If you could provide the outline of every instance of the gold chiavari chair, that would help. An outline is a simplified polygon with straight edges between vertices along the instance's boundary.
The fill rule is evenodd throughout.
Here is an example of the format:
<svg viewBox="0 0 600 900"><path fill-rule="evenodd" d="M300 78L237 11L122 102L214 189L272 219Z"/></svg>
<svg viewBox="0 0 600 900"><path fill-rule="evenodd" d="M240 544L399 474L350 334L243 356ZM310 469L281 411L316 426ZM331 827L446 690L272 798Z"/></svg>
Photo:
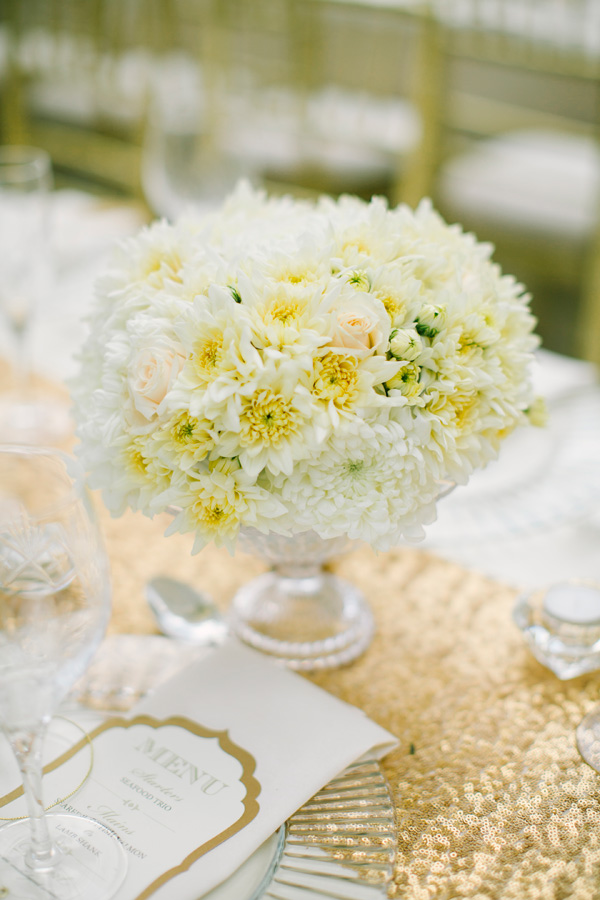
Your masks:
<svg viewBox="0 0 600 900"><path fill-rule="evenodd" d="M235 159L238 170L263 180L288 181L297 164L297 138L307 84L304 66L307 49L307 38L298 4L292 0L259 0L249 5L242 0L210 0L202 38L201 63L205 93L205 113L209 137L222 153Z"/></svg>
<svg viewBox="0 0 600 900"><path fill-rule="evenodd" d="M410 174L407 164L414 149L420 142L422 124L415 99L419 86L424 43L427 0L369 0L304 0L305 14L310 16L312 82L306 127L312 139L312 170L328 172L329 189L335 192L356 192L368 198L374 193L383 193L396 202Z"/></svg>
<svg viewBox="0 0 600 900"><path fill-rule="evenodd" d="M173 218L188 206L210 206L220 201L242 175L261 183L275 172L278 176L294 169L297 131L303 88L301 22L296 15L297 4L291 0L257 0L251 4L238 0L179 0L176 11L178 40L175 53L165 56L155 74L149 126L144 155L143 182L151 206L155 212Z"/></svg>
<svg viewBox="0 0 600 900"><path fill-rule="evenodd" d="M379 2L366 4L355 0L257 0L252 4L239 0L207 0L208 13L199 29L196 45L204 90L204 127L217 154L235 156L241 168L273 190L289 190L304 194L354 192L369 198L374 192L395 195L396 160L418 141L420 122L413 102L415 51L422 21L415 11L423 7L421 0L394 4ZM179 27L185 41L201 14L184 0L179 13L187 22Z"/></svg>
<svg viewBox="0 0 600 900"><path fill-rule="evenodd" d="M448 218L459 221L496 245L496 258L533 288L534 307L555 348L600 362L600 5L593 0L458 0L451 4L433 0L427 40L428 56L424 72L421 107L426 125L411 201L429 193Z"/></svg>

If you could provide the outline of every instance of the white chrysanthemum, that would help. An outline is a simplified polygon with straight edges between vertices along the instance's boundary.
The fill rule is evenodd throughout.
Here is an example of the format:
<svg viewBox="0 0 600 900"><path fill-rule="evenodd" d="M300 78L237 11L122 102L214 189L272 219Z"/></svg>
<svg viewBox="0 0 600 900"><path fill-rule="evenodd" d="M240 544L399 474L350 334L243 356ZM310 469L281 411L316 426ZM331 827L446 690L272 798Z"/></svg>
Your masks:
<svg viewBox="0 0 600 900"><path fill-rule="evenodd" d="M399 258L390 264L379 266L369 273L370 279L370 291L383 305L390 318L392 328L410 327L414 321L421 307L425 301L426 287L424 283L414 275L412 271L417 261L409 255Z"/></svg>
<svg viewBox="0 0 600 900"><path fill-rule="evenodd" d="M193 476L180 481L168 493L170 503L180 509L166 533L194 531L196 537L192 552L196 553L212 540L219 546L223 545L232 550L241 526L253 527L264 532L285 512L285 508L279 500L257 485L255 479L245 472L236 460L220 459Z"/></svg>
<svg viewBox="0 0 600 900"><path fill-rule="evenodd" d="M91 470L90 483L92 487L101 487L106 506L113 515L121 515L127 507L152 515L163 508L160 498L170 487L173 473L172 469L155 456L147 435L138 435L133 438L126 434L122 434L109 442L105 442L105 455L101 462L95 467L86 459Z"/></svg>
<svg viewBox="0 0 600 900"><path fill-rule="evenodd" d="M331 428L337 427L343 417L360 415L362 410L371 412L373 408L389 406L398 401L387 397L383 389L379 392L376 388L395 376L400 364L395 361L388 361L385 357L373 356L362 358L334 347L330 349L325 347L315 358L314 363L312 391L313 397L325 405Z"/></svg>
<svg viewBox="0 0 600 900"><path fill-rule="evenodd" d="M313 529L325 539L347 533L349 538L365 540L380 549L389 548L403 537L412 538L423 536L422 523L434 519L434 501L439 491L435 466L426 471L420 449L412 438L407 438L401 426L396 423L370 424L357 420L340 426L314 459L297 463L291 476L271 479L273 486L293 515L298 530Z"/></svg>
<svg viewBox="0 0 600 900"><path fill-rule="evenodd" d="M121 246L121 270L124 286L129 286L136 283L147 283L156 289L163 289L167 283L180 284L183 266L196 252L197 225L191 219L182 219L178 224L172 225L164 220L156 222L143 229L137 238L124 240Z"/></svg>
<svg viewBox="0 0 600 900"><path fill-rule="evenodd" d="M229 425L219 433L219 451L221 455L238 458L244 469L256 478L264 468L274 474L282 473L291 474L295 463L312 455L327 433L327 419L311 392L309 374L294 366L291 360L289 366L274 366L256 381L254 391L246 396L236 396L237 407L228 418L227 424L221 416L215 419L215 427Z"/></svg>
<svg viewBox="0 0 600 900"><path fill-rule="evenodd" d="M370 204L366 204L355 198L343 197L336 203L328 199L321 201L321 211L329 220L334 246L332 261L334 267L342 270L346 268L363 268L383 263L389 263L397 257L399 251L398 242L398 231L395 226L394 220L390 218L386 203L382 198L374 198Z"/></svg>
<svg viewBox="0 0 600 900"><path fill-rule="evenodd" d="M147 452L174 472L187 472L196 467L206 459L215 446L217 437L214 431L213 423L206 419L200 419L191 415L187 410L174 413L167 421L161 421L160 425L152 432Z"/></svg>
<svg viewBox="0 0 600 900"><path fill-rule="evenodd" d="M272 238L263 249L240 262L240 269L253 284L257 276L262 277L273 282L287 285L292 290L299 290L311 286L324 292L330 282L332 246L326 243L323 226L323 234L315 233L314 213L305 232L301 230L302 218L295 218L292 226L280 238L275 247Z"/></svg>
<svg viewBox="0 0 600 900"><path fill-rule="evenodd" d="M171 399L176 409L188 408L193 416L208 414L209 407L211 418L215 416L214 408L228 402L248 381L261 366L260 356L252 342L252 330L247 310L243 306L240 310L228 286L212 286L207 297L198 297L182 316L177 326L177 334L186 352L186 361Z"/></svg>
<svg viewBox="0 0 600 900"><path fill-rule="evenodd" d="M330 340L331 330L331 317L323 298L327 285L324 281L294 282L267 278L261 270L254 272L252 277L245 273L241 273L237 286L238 293L249 316L253 334L253 345L274 358L284 353L296 356L305 355L307 368L315 350Z"/></svg>
<svg viewBox="0 0 600 900"><path fill-rule="evenodd" d="M210 244L219 250L223 257L237 264L247 255L249 249L255 250L261 247L273 249L276 254L285 248L288 253L295 248L294 236L314 233L316 222L314 207L307 201L295 200L288 196L268 197L264 191L254 190L246 183L242 181L227 200L219 211L210 216L208 223L210 230Z"/></svg>

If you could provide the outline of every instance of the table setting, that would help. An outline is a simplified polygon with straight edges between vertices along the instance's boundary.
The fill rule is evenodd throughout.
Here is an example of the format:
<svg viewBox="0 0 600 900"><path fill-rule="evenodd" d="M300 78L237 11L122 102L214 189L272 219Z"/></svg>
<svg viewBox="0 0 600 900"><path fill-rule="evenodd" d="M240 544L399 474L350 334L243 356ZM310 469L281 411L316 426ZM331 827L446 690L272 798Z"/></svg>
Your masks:
<svg viewBox="0 0 600 900"><path fill-rule="evenodd" d="M88 325L74 327L57 357L38 341L41 375L67 380L76 432L65 436L60 450L19 444L3 433L0 454L0 717L6 737L0 751L0 887L3 897L236 900L319 898L586 898L594 895L600 864L597 756L600 736L580 726L598 704L598 508L599 390L594 366L539 350L525 290L490 261L491 248L443 222L429 204L391 209L382 201L275 199L242 183L221 207L207 216L141 226L135 215L105 216L106 234L92 204L70 197L62 215L90 221L89 255L69 273ZM39 315L55 322L71 300L60 288ZM518 616L542 592L542 624ZM560 669L558 637L580 667Z"/></svg>

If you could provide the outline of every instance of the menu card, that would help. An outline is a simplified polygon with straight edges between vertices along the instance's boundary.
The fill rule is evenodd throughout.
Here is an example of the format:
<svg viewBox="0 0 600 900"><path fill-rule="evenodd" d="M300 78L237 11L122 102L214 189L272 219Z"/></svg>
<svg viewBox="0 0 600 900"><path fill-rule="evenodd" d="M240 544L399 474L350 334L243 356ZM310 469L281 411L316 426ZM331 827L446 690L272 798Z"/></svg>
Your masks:
<svg viewBox="0 0 600 900"><path fill-rule="evenodd" d="M92 817L116 832L128 852L129 864L125 881L117 895L118 900L195 900L228 877L294 812L351 763L365 755L379 757L396 745L396 738L354 708L260 654L231 639L184 669L134 708L129 716L107 719L55 760L44 781L47 800L65 797L85 769L93 748L91 771L79 790L57 807ZM0 798L2 816L18 815L19 787Z"/></svg>

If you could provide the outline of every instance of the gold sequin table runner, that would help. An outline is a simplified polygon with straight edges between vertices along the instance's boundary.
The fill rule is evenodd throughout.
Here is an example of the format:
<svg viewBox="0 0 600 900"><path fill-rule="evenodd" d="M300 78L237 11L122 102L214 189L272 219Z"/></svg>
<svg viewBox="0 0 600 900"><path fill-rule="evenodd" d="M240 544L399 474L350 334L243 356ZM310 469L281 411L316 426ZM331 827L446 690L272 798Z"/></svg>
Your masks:
<svg viewBox="0 0 600 900"><path fill-rule="evenodd" d="M527 900L600 899L600 777L578 755L574 731L581 718L600 701L600 672L563 683L533 659L511 619L515 591L414 548L376 555L366 547L337 562L334 569L366 592L376 616L377 634L371 647L361 659L348 667L312 676L318 685L360 708L399 738L401 746L384 760L383 767L392 788L397 817L397 862L389 896L411 900ZM264 568L256 559L209 547L193 558L189 536L162 537L169 518L146 519L130 513L118 520L102 517L112 568L115 607L110 631L149 633L156 631L144 597L145 582L156 574L171 574L210 592L224 610L237 587Z"/></svg>

